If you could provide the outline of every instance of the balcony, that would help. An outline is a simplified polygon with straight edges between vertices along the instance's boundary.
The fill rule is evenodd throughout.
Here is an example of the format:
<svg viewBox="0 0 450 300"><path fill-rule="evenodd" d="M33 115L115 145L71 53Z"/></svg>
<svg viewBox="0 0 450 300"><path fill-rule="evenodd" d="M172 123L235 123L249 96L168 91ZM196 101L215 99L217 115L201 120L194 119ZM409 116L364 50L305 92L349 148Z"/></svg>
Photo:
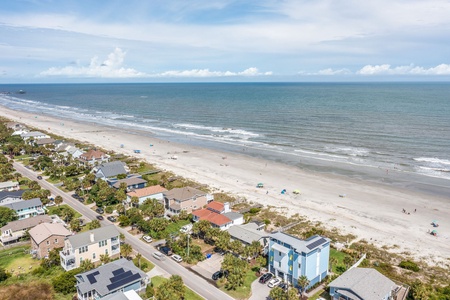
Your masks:
<svg viewBox="0 0 450 300"><path fill-rule="evenodd" d="M60 251L60 256L61 266L67 271L74 269L76 266L76 261L75 254L73 251L69 250L62 250L64 251Z"/></svg>

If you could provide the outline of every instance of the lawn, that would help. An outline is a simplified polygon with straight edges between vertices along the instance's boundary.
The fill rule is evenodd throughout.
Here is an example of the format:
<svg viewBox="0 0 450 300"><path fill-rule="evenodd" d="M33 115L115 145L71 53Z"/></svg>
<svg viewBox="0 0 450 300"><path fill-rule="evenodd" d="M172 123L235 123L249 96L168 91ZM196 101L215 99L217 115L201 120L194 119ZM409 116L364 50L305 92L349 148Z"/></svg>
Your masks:
<svg viewBox="0 0 450 300"><path fill-rule="evenodd" d="M201 300L204 299L191 290L189 288L185 287L186 289L184 300ZM163 282L169 280L161 276L155 276L151 278L151 281L155 289L160 286Z"/></svg>
<svg viewBox="0 0 450 300"><path fill-rule="evenodd" d="M232 297L236 299L246 299L250 297L251 293L251 285L257 278L257 277L254 271L250 270L248 270L245 276L244 283L244 285L240 287L235 290L228 290L224 287L219 288L222 290Z"/></svg>
<svg viewBox="0 0 450 300"><path fill-rule="evenodd" d="M337 264L332 264L332 272L335 273L336 273L336 267L339 266L344 266L343 260L347 255L343 252L341 252L332 248L330 250L330 258L336 258L337 262Z"/></svg>
<svg viewBox="0 0 450 300"><path fill-rule="evenodd" d="M321 297L322 298L327 299L325 300L330 300L331 298L329 294L323 289L320 290L312 296L307 299L310 300L315 300Z"/></svg>
<svg viewBox="0 0 450 300"><path fill-rule="evenodd" d="M59 206L53 206L48 208L48 215L56 214L57 215L60 217L62 216L62 210L66 209L66 208L71 210L75 213L74 214L73 218L76 219L81 217L82 215L78 212L73 209L66 204L63 204Z"/></svg>
<svg viewBox="0 0 450 300"><path fill-rule="evenodd" d="M142 256L140 260L141 266L142 271L147 272L151 271L154 267L155 266L154 264L143 257ZM138 263L138 262L137 258L133 258L133 261L136 266ZM143 269L142 268L144 265L145 267L145 264L148 266Z"/></svg>
<svg viewBox="0 0 450 300"><path fill-rule="evenodd" d="M36 268L41 263L37 260L32 258L31 254L29 254L30 248L29 246L19 246L7 249L0 251L0 268L3 268L12 274L27 273L34 268Z"/></svg>

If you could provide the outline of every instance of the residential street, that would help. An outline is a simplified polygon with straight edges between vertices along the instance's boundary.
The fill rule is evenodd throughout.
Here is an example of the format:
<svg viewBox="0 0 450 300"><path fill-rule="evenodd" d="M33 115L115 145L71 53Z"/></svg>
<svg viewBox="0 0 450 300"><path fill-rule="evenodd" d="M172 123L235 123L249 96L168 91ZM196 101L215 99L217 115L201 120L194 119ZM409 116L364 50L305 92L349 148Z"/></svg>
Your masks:
<svg viewBox="0 0 450 300"><path fill-rule="evenodd" d="M182 277L184 284L198 294L206 299L228 300L235 299L233 298L217 288L204 279L185 268L168 257L163 261L156 260L151 254L156 251L153 247L140 240L123 229L116 226L118 230L124 234L126 243L130 244L134 250L142 254L142 256L172 275L179 275ZM92 220L96 219L97 213L75 199L71 197L69 193L65 193L45 180L38 180L36 172L26 168L21 164L14 162L13 165L18 172L31 179L38 181L42 188L50 190L52 194L56 196L59 195L63 197L63 203L66 203L79 212L86 218ZM100 222L103 225L113 224L106 219Z"/></svg>

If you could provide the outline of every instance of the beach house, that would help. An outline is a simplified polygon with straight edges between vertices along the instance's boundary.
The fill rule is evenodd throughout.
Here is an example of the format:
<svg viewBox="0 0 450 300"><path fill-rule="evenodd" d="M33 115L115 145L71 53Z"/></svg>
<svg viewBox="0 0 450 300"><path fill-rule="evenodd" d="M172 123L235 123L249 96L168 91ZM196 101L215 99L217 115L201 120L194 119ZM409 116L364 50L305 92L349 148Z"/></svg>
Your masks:
<svg viewBox="0 0 450 300"><path fill-rule="evenodd" d="M275 232L270 235L269 245L268 270L276 276L293 285L298 288L298 278L302 276L306 276L310 282L308 288L321 281L328 275L328 268L330 248L330 239L317 235L304 240L298 238L282 232Z"/></svg>
<svg viewBox="0 0 450 300"><path fill-rule="evenodd" d="M45 215L40 215L35 217L18 220L10 222L1 228L1 233L0 240L3 245L14 243L19 241L25 234L28 230L34 227L39 224L44 223L52 223L52 217Z"/></svg>
<svg viewBox="0 0 450 300"><path fill-rule="evenodd" d="M18 190L16 191L4 191L0 192L0 206L10 203L22 201L22 196L25 191L26 190Z"/></svg>
<svg viewBox="0 0 450 300"><path fill-rule="evenodd" d="M38 198L32 198L34 199L27 200L23 200L2 204L2 206L4 206L16 211L19 220L40 215L45 214L41 200Z"/></svg>
<svg viewBox="0 0 450 300"><path fill-rule="evenodd" d="M408 293L409 287L401 284L397 284L376 270L369 268L361 268L355 267L348 270L329 284L331 299L336 300L344 299L347 300L358 300L362 299L367 300L404 300Z"/></svg>
<svg viewBox="0 0 450 300"><path fill-rule="evenodd" d="M4 182L0 182L0 192L3 191L15 191L19 190L19 183L16 181L8 181Z"/></svg>
<svg viewBox="0 0 450 300"><path fill-rule="evenodd" d="M269 240L269 233L262 229L260 227L257 223L252 222L240 225L232 226L227 230L233 240L237 240L241 242L245 245L249 245L256 241L260 243L263 248L263 252L267 255Z"/></svg>
<svg viewBox="0 0 450 300"><path fill-rule="evenodd" d="M126 164L120 161L114 161L112 162L104 163L95 168L94 171L97 179L102 179L106 181L109 178L114 178L118 176L120 174L125 174L125 175L129 173L129 169L126 166Z"/></svg>
<svg viewBox="0 0 450 300"><path fill-rule="evenodd" d="M197 189L190 187L185 187L181 188L175 188L164 193L164 203L167 215L174 215L178 214L183 210L190 214L193 211L201 208L210 202L214 199L212 195Z"/></svg>
<svg viewBox="0 0 450 300"><path fill-rule="evenodd" d="M60 256L61 266L67 271L79 267L82 261L88 259L95 263L100 263L100 255L105 254L112 258L116 258L120 256L120 245L119 232L114 225L110 225L70 236L65 239L64 247L62 251L60 251Z"/></svg>
<svg viewBox="0 0 450 300"><path fill-rule="evenodd" d="M86 164L93 165L95 165L108 162L109 158L109 155L108 155L103 152L99 150L93 149L90 150L80 155L79 158L80 161Z"/></svg>
<svg viewBox="0 0 450 300"><path fill-rule="evenodd" d="M139 205L143 204L147 199L155 199L159 201L163 202L164 198L164 193L167 192L167 189L159 185L154 185L156 186L152 186L133 190L133 191L127 193L127 202L131 204L131 198L134 197L138 197L139 201Z"/></svg>
<svg viewBox="0 0 450 300"><path fill-rule="evenodd" d="M216 201L212 201L207 204L206 208L196 210L192 212L194 222L197 222L201 220L206 220L210 222L213 227L216 227L222 230L226 230L235 225L239 225L244 223L243 215L235 212L231 211L230 206L228 202L222 203Z"/></svg>
<svg viewBox="0 0 450 300"><path fill-rule="evenodd" d="M130 177L124 179L112 181L108 180L108 183L112 184L112 187L119 189L122 183L126 185L126 190L128 191L132 191L132 190L144 188L147 183L147 181L143 179L140 175L136 175L132 176L130 174Z"/></svg>
<svg viewBox="0 0 450 300"><path fill-rule="evenodd" d="M130 291L140 292L144 290L149 282L149 279L146 273L137 268L132 261L131 262L124 258L111 262L89 271L75 275L76 281L77 299L80 300L103 299L107 299L128 300L118 293L126 293ZM134 299L141 299L139 298L131 298ZM121 297L115 297L116 295Z"/></svg>
<svg viewBox="0 0 450 300"><path fill-rule="evenodd" d="M33 255L40 259L47 257L51 250L64 247L64 242L65 238L73 234L68 230L61 224L57 223L41 223L30 229L29 232L31 242L32 252Z"/></svg>
<svg viewBox="0 0 450 300"><path fill-rule="evenodd" d="M46 138L50 138L51 137L46 134L38 131L29 131L31 132L27 132L20 135L21 136L23 140L27 141L27 140L31 139L36 141L37 140Z"/></svg>

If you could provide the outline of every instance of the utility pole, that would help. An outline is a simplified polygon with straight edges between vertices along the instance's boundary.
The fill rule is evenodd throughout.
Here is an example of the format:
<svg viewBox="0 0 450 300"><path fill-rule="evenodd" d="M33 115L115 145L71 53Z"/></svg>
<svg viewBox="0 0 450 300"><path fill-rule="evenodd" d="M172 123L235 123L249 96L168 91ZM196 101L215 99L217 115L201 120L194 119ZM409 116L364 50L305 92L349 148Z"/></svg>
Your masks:
<svg viewBox="0 0 450 300"><path fill-rule="evenodd" d="M189 243L190 236L188 233L187 238L187 256L189 259L189 250L190 252Z"/></svg>

